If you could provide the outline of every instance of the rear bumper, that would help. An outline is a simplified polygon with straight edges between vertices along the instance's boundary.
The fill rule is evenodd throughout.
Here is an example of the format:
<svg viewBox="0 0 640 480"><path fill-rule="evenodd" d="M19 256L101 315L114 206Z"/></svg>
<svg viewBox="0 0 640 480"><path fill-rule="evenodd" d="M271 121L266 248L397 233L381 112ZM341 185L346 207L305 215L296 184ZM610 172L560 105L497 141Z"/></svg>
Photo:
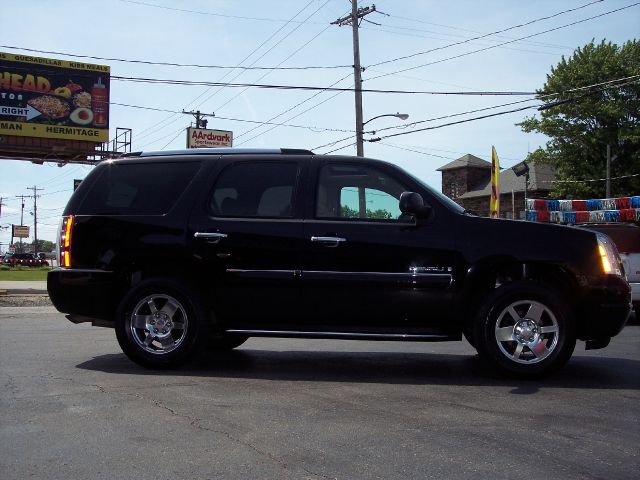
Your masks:
<svg viewBox="0 0 640 480"><path fill-rule="evenodd" d="M102 270L76 269L67 269L57 268L48 272L47 279L47 289L52 303L60 312L68 314L106 320L112 320L115 309L114 273Z"/></svg>
<svg viewBox="0 0 640 480"><path fill-rule="evenodd" d="M580 339L585 340L600 339L617 335L625 326L631 310L631 289L628 283L623 278L611 275L606 278L601 285L593 286L587 289L578 308L578 335Z"/></svg>

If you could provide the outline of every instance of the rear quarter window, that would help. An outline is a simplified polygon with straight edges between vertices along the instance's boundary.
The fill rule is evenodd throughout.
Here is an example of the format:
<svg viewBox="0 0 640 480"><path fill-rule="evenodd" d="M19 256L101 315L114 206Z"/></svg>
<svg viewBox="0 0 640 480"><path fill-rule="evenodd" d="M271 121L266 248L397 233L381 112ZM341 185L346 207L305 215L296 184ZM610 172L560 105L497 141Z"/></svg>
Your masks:
<svg viewBox="0 0 640 480"><path fill-rule="evenodd" d="M77 213L81 215L161 215L167 213L173 206L194 177L200 166L201 162L146 162L144 163L115 163L105 166L99 176L92 184L91 188L85 196Z"/></svg>

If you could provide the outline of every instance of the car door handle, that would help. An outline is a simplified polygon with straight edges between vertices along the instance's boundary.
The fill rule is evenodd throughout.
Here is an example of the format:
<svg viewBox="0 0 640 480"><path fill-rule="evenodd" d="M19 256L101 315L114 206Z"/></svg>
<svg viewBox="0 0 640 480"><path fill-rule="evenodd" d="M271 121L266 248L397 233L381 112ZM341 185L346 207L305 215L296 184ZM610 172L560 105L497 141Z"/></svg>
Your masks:
<svg viewBox="0 0 640 480"><path fill-rule="evenodd" d="M320 243L328 247L335 247L342 243L346 242L346 239L341 237L318 236L313 236L310 238L311 242L315 242Z"/></svg>
<svg viewBox="0 0 640 480"><path fill-rule="evenodd" d="M217 243L222 239L227 238L227 234L214 232L195 232L194 235L195 238L201 238L205 239L208 243Z"/></svg>

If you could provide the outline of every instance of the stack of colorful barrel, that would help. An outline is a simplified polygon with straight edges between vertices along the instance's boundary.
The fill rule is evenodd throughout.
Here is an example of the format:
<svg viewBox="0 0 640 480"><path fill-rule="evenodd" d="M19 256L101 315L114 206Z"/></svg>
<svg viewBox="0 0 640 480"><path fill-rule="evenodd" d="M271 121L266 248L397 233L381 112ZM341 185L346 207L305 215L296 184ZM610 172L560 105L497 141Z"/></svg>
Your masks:
<svg viewBox="0 0 640 480"><path fill-rule="evenodd" d="M561 200L527 199L527 220L532 221L569 224L584 223L640 222L640 196L625 197L608 199L574 200Z"/></svg>

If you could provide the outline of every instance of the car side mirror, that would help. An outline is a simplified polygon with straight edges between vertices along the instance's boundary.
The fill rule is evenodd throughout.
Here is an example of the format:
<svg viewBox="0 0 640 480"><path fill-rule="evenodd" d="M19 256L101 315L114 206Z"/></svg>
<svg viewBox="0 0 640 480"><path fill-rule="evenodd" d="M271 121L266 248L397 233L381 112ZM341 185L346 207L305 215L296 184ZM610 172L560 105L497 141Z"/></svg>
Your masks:
<svg viewBox="0 0 640 480"><path fill-rule="evenodd" d="M424 203L422 196L418 193L414 192L403 192L400 197L399 203L399 207L402 213L415 215L416 218L421 219L429 217L432 207Z"/></svg>

